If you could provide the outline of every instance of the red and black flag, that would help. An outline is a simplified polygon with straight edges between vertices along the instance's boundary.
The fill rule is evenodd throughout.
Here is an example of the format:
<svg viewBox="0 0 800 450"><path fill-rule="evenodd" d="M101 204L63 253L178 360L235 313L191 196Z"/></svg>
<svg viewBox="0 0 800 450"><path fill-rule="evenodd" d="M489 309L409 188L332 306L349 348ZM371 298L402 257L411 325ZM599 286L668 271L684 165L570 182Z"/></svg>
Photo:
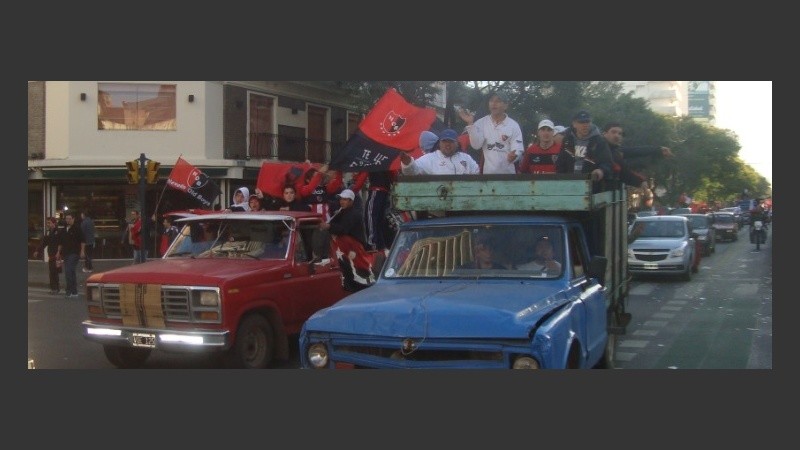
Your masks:
<svg viewBox="0 0 800 450"><path fill-rule="evenodd" d="M179 157L168 178L166 184L169 187L183 192L189 195L205 207L210 208L221 191L217 184L201 171L186 161L181 157Z"/></svg>
<svg viewBox="0 0 800 450"><path fill-rule="evenodd" d="M392 164L402 152L411 152L418 147L420 132L432 129L437 120L435 109L417 107L407 102L395 89L391 88L380 98L359 125L358 129L338 152L335 152L329 165L331 169L349 172L390 170Z"/></svg>
<svg viewBox="0 0 800 450"><path fill-rule="evenodd" d="M259 189L266 195L278 198L282 197L284 187L288 185L293 185L298 193L298 199L299 197L300 188L304 185L306 172L313 168L318 169L321 165L317 163L279 163L263 161L258 176L256 186Z"/></svg>

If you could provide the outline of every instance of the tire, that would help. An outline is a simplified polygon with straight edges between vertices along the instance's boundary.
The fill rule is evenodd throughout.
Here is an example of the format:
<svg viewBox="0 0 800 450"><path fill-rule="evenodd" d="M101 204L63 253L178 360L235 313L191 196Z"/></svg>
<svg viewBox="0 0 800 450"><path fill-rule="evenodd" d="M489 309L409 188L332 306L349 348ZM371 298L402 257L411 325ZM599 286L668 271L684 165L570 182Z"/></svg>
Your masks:
<svg viewBox="0 0 800 450"><path fill-rule="evenodd" d="M263 369L268 367L272 362L275 349L275 340L272 327L267 319L257 314L253 314L246 317L240 324L237 330L235 341L233 346L226 355L226 366L231 368L254 369Z"/></svg>
<svg viewBox="0 0 800 450"><path fill-rule="evenodd" d="M122 369L130 369L141 368L151 353L151 349L141 348L119 347L121 346L104 345L103 348L106 358L115 366Z"/></svg>
<svg viewBox="0 0 800 450"><path fill-rule="evenodd" d="M687 267L684 273L680 276L682 281L691 281L692 269L690 265L689 267Z"/></svg>

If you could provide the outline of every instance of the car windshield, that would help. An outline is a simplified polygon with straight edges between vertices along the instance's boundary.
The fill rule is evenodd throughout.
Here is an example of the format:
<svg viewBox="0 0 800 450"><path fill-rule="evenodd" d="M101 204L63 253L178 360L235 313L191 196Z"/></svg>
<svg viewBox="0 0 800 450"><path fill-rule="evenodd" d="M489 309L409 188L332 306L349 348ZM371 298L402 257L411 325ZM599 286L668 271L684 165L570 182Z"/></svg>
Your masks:
<svg viewBox="0 0 800 450"><path fill-rule="evenodd" d="M715 223L725 224L729 224L734 223L734 217L731 215L726 214L722 214L720 215L715 215Z"/></svg>
<svg viewBox="0 0 800 450"><path fill-rule="evenodd" d="M708 229L708 220L706 217L696 216L687 216L690 222L693 229Z"/></svg>
<svg viewBox="0 0 800 450"><path fill-rule="evenodd" d="M645 221L639 220L633 224L631 233L636 239L641 238L679 238L686 236L685 225L679 221Z"/></svg>
<svg viewBox="0 0 800 450"><path fill-rule="evenodd" d="M290 232L292 223L282 220L214 220L193 221L186 223L166 253L164 258L241 258L264 259L286 259L288 252L291 236Z"/></svg>
<svg viewBox="0 0 800 450"><path fill-rule="evenodd" d="M556 278L561 276L565 250L561 227L538 225L476 225L472 226L447 226L402 230L397 236L390 255L383 269L383 277L396 279L424 277L429 278L491 277L504 278Z"/></svg>

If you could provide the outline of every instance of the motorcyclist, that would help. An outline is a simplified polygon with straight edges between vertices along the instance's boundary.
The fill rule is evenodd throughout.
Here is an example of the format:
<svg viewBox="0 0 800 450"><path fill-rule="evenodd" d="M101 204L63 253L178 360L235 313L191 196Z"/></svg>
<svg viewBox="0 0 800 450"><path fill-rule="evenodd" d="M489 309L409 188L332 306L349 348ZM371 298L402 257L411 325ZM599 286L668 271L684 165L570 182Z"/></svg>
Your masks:
<svg viewBox="0 0 800 450"><path fill-rule="evenodd" d="M750 232L751 242L755 242L754 234L755 230L754 226L757 221L761 221L762 225L762 229L766 238L767 225L768 221L768 216L764 210L762 205L758 204L750 213Z"/></svg>

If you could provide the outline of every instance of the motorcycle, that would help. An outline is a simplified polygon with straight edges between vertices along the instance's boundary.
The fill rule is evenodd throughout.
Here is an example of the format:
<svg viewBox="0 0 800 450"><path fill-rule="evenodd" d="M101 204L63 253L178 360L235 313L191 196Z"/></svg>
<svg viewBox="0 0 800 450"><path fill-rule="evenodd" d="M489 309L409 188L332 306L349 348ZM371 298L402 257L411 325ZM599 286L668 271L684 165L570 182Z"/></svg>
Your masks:
<svg viewBox="0 0 800 450"><path fill-rule="evenodd" d="M760 245L766 243L767 234L767 230L766 226L763 221L759 220L755 220L751 228L750 233L750 242L756 244L756 251L760 250Z"/></svg>

